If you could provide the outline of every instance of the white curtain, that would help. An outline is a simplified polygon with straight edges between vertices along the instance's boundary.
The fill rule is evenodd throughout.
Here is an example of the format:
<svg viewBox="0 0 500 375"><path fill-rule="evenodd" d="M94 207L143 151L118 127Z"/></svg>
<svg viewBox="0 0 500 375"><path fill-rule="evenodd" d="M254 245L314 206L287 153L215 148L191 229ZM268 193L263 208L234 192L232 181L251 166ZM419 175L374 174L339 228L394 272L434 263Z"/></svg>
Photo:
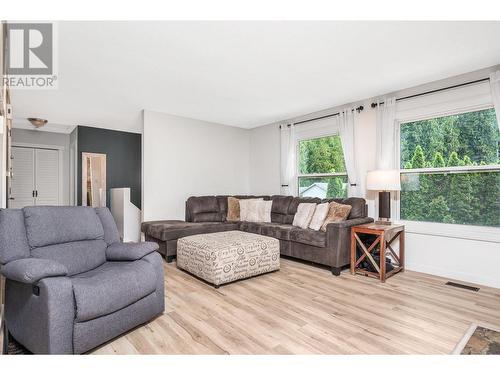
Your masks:
<svg viewBox="0 0 500 375"><path fill-rule="evenodd" d="M396 105L396 100L395 96L390 98L385 98L378 101L376 124L376 159L377 169L393 169L396 167L395 158L396 160L395 145L396 127L395 123Z"/></svg>
<svg viewBox="0 0 500 375"><path fill-rule="evenodd" d="M290 195L297 196L296 187L296 173L295 156L296 152L295 147L295 130L293 125L282 124L280 127L281 135L281 194L286 195Z"/></svg>
<svg viewBox="0 0 500 375"><path fill-rule="evenodd" d="M338 117L339 123L338 122L339 134L341 139L346 169L348 176L348 196L360 196L360 190L355 154L355 138L354 134L356 125L358 120L358 112L353 108L347 108L340 112Z"/></svg>
<svg viewBox="0 0 500 375"><path fill-rule="evenodd" d="M496 114L497 122L499 128L500 130L500 70L490 74L490 84L492 100L493 102Z"/></svg>

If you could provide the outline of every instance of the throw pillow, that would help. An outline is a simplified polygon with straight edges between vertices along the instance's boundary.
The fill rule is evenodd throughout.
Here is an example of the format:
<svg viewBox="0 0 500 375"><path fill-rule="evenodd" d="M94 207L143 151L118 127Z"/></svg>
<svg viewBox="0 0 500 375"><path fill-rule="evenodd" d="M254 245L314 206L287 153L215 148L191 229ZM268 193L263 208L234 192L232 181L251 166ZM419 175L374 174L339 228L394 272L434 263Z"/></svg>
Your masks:
<svg viewBox="0 0 500 375"><path fill-rule="evenodd" d="M314 213L317 203L300 203L298 206L297 211L294 217L292 225L300 227L304 229L307 229L310 223Z"/></svg>
<svg viewBox="0 0 500 375"><path fill-rule="evenodd" d="M271 213L272 201L257 200L253 200L248 203L248 210L245 222L246 221L251 222L271 222Z"/></svg>
<svg viewBox="0 0 500 375"><path fill-rule="evenodd" d="M326 232L326 226L330 223L340 222L346 220L350 212L352 207L349 205L345 205L332 201L329 205L329 210L326 218L322 226L321 225L321 230Z"/></svg>
<svg viewBox="0 0 500 375"><path fill-rule="evenodd" d="M257 215L255 211L257 209L256 208L252 206L254 202L259 201L263 201L263 198L253 198L251 199L241 199L239 200L240 212L240 221L250 221L249 219L255 220Z"/></svg>
<svg viewBox="0 0 500 375"><path fill-rule="evenodd" d="M309 225L309 228L317 231L320 230L320 229L326 218L329 210L329 203L321 203L323 204L318 204L315 209L313 216Z"/></svg>
<svg viewBox="0 0 500 375"><path fill-rule="evenodd" d="M258 217L258 222L271 222L271 218L272 200L268 200L270 201L259 201L256 203L257 207Z"/></svg>
<svg viewBox="0 0 500 375"><path fill-rule="evenodd" d="M228 197L228 209L226 219L228 221L239 221L240 219L240 208L239 199L238 199L234 197Z"/></svg>

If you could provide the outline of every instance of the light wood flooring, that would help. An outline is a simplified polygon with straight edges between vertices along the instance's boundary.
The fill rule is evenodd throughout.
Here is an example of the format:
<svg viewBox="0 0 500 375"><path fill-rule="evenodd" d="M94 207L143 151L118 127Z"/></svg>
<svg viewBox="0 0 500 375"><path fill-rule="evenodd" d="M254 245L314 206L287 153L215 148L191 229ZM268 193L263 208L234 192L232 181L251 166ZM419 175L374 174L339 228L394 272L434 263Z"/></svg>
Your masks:
<svg viewBox="0 0 500 375"><path fill-rule="evenodd" d="M374 279L351 275L345 270L340 277L335 277L327 270L282 258L281 271L222 286L217 290L176 268L175 263L165 264L166 296L166 310L164 315L95 350L95 354L332 354L450 354L472 322L484 322L500 326L500 289L482 287L478 293L443 285L447 279L409 271L396 275L383 284Z"/></svg>

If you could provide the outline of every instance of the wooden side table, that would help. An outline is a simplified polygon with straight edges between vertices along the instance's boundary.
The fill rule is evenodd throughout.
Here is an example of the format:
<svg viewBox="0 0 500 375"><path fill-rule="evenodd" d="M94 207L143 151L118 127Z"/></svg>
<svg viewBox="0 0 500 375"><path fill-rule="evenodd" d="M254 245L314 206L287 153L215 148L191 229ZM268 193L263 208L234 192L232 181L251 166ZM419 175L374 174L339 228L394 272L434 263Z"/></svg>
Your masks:
<svg viewBox="0 0 500 375"><path fill-rule="evenodd" d="M361 274L368 276L379 278L381 282L385 282L387 278L399 272L404 271L405 238L404 225L399 225L395 224L389 225L385 225L371 223L362 225L351 227L351 274ZM358 234L366 234L375 235L376 239L368 248L360 238ZM369 271L363 268L359 267L361 263L366 258L371 263L377 272ZM386 272L386 257L388 254L396 263L393 270ZM378 243L380 248L379 265L375 260L372 253L377 247ZM399 256L390 245L399 237ZM357 259L356 244L359 244L364 253Z"/></svg>

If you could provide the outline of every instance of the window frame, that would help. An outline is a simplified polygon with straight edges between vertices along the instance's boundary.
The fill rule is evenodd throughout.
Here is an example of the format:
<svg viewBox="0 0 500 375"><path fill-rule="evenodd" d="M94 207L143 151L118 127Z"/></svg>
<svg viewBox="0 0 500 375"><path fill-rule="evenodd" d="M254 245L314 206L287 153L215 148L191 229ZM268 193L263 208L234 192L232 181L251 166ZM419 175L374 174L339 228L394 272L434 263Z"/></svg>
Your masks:
<svg viewBox="0 0 500 375"><path fill-rule="evenodd" d="M295 151L296 155L295 162L296 188L296 193L297 197L300 197L300 186L299 182L300 178L318 178L325 177L346 176L348 182L348 177L347 170L344 172L324 173L300 174L300 142L324 138L334 136L341 137L338 131L336 132L334 131L329 134L323 134L315 136L310 136L296 137ZM347 195L349 195L349 185L347 181Z"/></svg>
<svg viewBox="0 0 500 375"><path fill-rule="evenodd" d="M391 215L399 222L405 225L406 229L409 233L424 234L463 239L500 243L500 228L487 226L456 224L433 222L406 220L401 219L400 215L401 211L401 194L398 190L394 195ZM396 116L395 130L395 165L400 170L400 175L414 173L449 173L483 171L487 171L500 172L500 165L468 166L461 166L437 168L419 168L405 169L401 168L401 125L406 123L462 114L495 108L491 103L481 104L458 108L451 110L433 111L424 115L402 116Z"/></svg>

